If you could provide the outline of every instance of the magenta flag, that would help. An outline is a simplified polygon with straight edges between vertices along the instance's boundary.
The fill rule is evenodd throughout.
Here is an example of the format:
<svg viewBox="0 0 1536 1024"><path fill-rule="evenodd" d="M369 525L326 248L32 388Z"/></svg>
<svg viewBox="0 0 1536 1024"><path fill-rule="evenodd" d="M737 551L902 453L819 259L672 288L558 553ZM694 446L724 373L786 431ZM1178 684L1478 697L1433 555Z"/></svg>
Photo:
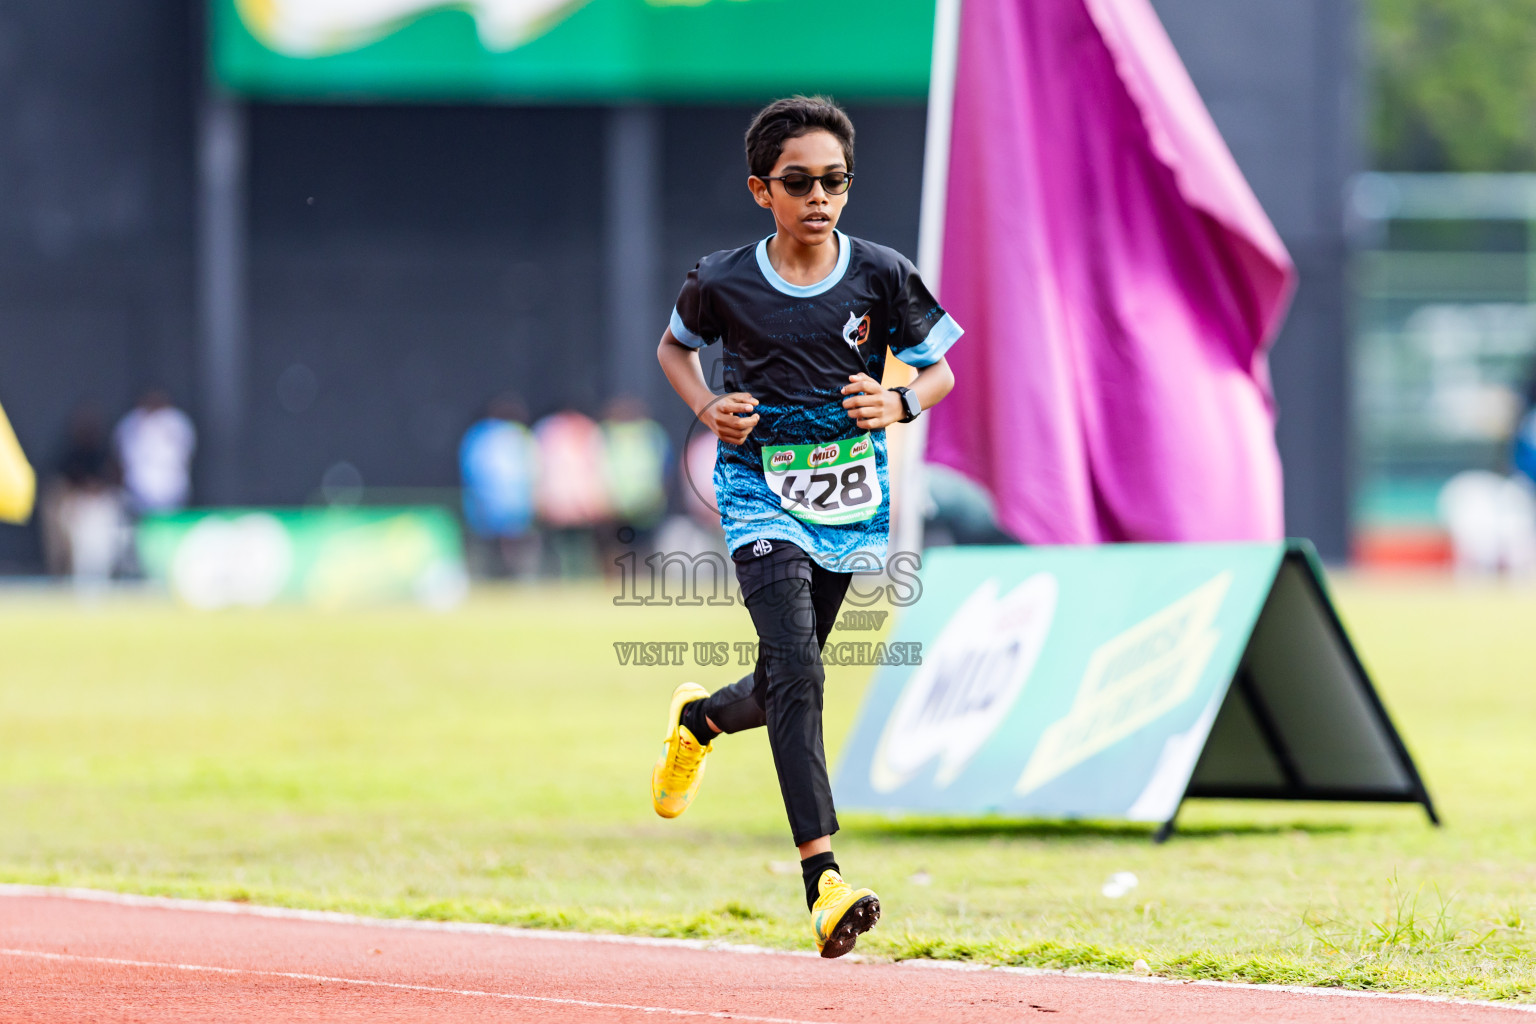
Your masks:
<svg viewBox="0 0 1536 1024"><path fill-rule="evenodd" d="M1227 149L1148 0L963 0L960 17L939 296L967 334L947 355L957 375L955 392L931 414L928 459L957 469L990 489L1003 528L1027 543L1254 540L1283 536L1282 485L1267 364L1267 349L1283 320L1296 279L1293 262Z"/></svg>

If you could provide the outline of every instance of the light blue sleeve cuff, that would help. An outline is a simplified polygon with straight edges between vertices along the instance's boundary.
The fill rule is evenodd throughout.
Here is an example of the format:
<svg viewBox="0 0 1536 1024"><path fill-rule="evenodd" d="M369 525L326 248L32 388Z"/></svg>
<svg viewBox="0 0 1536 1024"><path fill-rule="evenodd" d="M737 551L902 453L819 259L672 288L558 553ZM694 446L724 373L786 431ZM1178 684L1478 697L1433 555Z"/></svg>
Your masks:
<svg viewBox="0 0 1536 1024"><path fill-rule="evenodd" d="M670 319L670 330L674 338L685 346L695 349L700 349L706 344L705 339L689 330L684 324L675 306Z"/></svg>
<svg viewBox="0 0 1536 1024"><path fill-rule="evenodd" d="M894 353L898 359L910 366L920 369L934 364L940 360L954 343L963 335L964 331L948 313L932 328L924 342L917 346Z"/></svg>

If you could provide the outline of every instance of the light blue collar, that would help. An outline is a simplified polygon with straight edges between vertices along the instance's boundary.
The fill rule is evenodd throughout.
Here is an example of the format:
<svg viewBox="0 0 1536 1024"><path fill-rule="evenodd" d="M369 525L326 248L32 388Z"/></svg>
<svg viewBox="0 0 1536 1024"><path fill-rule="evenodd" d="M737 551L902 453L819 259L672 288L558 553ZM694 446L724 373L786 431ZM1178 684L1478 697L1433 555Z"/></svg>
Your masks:
<svg viewBox="0 0 1536 1024"><path fill-rule="evenodd" d="M839 283L845 275L851 259L851 245L848 238L839 230L834 230L839 249L838 261L832 272L818 283L802 286L792 284L783 279L773 267L768 255L768 239L761 240L756 249L756 257L761 272L770 285L782 293L796 297L813 297L824 293Z"/></svg>

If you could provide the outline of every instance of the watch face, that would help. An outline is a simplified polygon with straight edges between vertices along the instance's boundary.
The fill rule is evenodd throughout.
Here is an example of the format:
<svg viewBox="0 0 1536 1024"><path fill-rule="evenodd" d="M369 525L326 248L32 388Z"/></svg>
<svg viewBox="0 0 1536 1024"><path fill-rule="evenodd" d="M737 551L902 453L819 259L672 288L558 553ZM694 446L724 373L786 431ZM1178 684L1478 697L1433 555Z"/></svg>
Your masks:
<svg viewBox="0 0 1536 1024"><path fill-rule="evenodd" d="M901 392L902 402L908 419L914 418L919 414L921 410L919 402L916 395L909 390Z"/></svg>

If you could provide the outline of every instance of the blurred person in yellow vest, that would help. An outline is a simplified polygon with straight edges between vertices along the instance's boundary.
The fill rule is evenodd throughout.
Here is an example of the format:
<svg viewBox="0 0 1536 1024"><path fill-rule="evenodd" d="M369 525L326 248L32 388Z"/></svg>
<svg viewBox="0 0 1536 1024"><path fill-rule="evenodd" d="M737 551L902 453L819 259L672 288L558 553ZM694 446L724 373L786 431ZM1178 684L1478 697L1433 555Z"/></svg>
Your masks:
<svg viewBox="0 0 1536 1024"><path fill-rule="evenodd" d="M16 524L23 524L30 518L36 494L36 477L20 446L3 408L0 408L0 521Z"/></svg>
<svg viewBox="0 0 1536 1024"><path fill-rule="evenodd" d="M618 397L609 402L600 428L603 440L604 471L611 521L604 537L605 568L609 573L615 570L614 560L627 549L650 549L654 532L666 511L666 475L671 456L671 445L664 428L650 417L643 402L634 397Z"/></svg>

